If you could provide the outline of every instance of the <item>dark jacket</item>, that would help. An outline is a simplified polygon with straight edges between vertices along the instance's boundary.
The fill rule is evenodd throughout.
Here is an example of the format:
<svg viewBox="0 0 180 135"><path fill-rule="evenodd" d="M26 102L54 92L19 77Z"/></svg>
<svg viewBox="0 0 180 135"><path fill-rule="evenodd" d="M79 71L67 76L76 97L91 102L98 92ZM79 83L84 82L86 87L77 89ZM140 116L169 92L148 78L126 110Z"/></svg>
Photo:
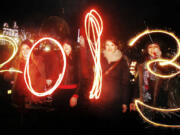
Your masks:
<svg viewBox="0 0 180 135"><path fill-rule="evenodd" d="M145 66L146 66L146 62L145 62L142 64L138 65L137 69L138 73L137 72L138 76L136 80L137 81L136 94L136 98L138 98L139 97L142 102L143 100L143 102L153 106L166 106L167 104L167 83L167 79L163 79L152 74L147 70ZM158 73L163 70L159 68L157 64L153 64L152 69L156 72ZM137 90L138 88L139 90L139 91Z"/></svg>
<svg viewBox="0 0 180 135"><path fill-rule="evenodd" d="M124 57L122 57L119 61L115 62L113 62L109 64L104 56L101 57L101 62L103 74L102 87L102 91L101 95L100 100L106 104L110 104L119 106L121 109L121 105L123 104L127 104L128 105L130 101L130 88L129 90L130 82L130 74L128 64Z"/></svg>

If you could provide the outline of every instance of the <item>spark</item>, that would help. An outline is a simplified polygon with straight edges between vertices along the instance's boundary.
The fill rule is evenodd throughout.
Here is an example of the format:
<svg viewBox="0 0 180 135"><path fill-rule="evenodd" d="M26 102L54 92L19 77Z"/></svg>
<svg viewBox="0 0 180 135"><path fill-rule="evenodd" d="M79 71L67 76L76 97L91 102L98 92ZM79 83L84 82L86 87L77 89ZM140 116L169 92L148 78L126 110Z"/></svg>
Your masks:
<svg viewBox="0 0 180 135"><path fill-rule="evenodd" d="M92 89L91 89L89 98L92 99L94 98L97 99L100 97L102 84L102 70L100 60L100 50L101 40L100 40L103 29L103 22L100 15L93 9L88 13L86 14L85 19L85 31L88 43L90 48L94 63L94 79Z"/></svg>
<svg viewBox="0 0 180 135"><path fill-rule="evenodd" d="M31 93L35 95L40 97L44 96L51 95L61 83L64 76L65 71L66 67L66 58L62 45L56 40L52 38L48 37L43 37L45 38L42 38L35 43L33 45L28 56L24 71L24 79L28 89ZM63 62L64 62L63 66L62 73L59 73L58 77L59 76L56 82L53 87L49 89L44 92L41 93L37 92L39 90L34 90L32 87L31 80L29 72L29 65L30 57L34 48L41 42L46 40L49 40L54 43L58 46L62 54L63 58Z"/></svg>

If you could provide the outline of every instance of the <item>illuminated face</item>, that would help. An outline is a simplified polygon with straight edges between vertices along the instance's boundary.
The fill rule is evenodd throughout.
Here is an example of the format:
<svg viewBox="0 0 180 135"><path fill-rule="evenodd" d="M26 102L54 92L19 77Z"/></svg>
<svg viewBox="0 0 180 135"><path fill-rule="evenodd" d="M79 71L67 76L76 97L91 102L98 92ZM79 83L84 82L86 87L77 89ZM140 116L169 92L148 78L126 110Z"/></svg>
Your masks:
<svg viewBox="0 0 180 135"><path fill-rule="evenodd" d="M25 61L28 57L28 55L30 51L30 47L26 44L23 44L21 48L21 52L24 59Z"/></svg>
<svg viewBox="0 0 180 135"><path fill-rule="evenodd" d="M158 45L156 44L152 44L148 46L148 54L153 57L161 57L161 51Z"/></svg>
<svg viewBox="0 0 180 135"><path fill-rule="evenodd" d="M108 40L108 42L107 40L105 44L105 48L108 52L112 52L112 53L116 51L117 50L117 46L111 41Z"/></svg>
<svg viewBox="0 0 180 135"><path fill-rule="evenodd" d="M72 49L70 45L66 43L65 43L63 47L64 50L67 56L69 56L71 53Z"/></svg>

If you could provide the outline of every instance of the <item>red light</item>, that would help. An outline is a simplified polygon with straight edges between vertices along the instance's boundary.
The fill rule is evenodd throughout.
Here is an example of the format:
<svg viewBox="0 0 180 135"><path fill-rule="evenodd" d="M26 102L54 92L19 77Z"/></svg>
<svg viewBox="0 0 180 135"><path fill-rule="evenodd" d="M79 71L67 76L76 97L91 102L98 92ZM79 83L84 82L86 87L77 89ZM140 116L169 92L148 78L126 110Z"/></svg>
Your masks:
<svg viewBox="0 0 180 135"><path fill-rule="evenodd" d="M98 99L100 96L102 84L102 70L100 60L100 48L101 42L100 40L103 29L103 22L99 14L94 10L92 10L86 15L85 20L85 31L87 39L91 52L94 62L94 79L92 89L91 89L89 98L91 99L93 98Z"/></svg>
<svg viewBox="0 0 180 135"><path fill-rule="evenodd" d="M43 38L37 41L32 47L28 56L24 71L24 79L28 89L31 93L35 95L40 97L50 95L53 93L60 84L61 83L64 76L65 71L66 67L66 57L63 49L61 44L56 40L52 38L48 37L44 37L46 38ZM58 45L59 48L62 54L63 58L64 64L62 72L63 73L59 73L59 76L56 82L53 87L48 90L44 91L46 92L40 93L36 91L38 90L34 90L32 87L31 80L29 73L29 62L31 54L33 50L40 42L44 41L45 40L51 40L49 41L53 42Z"/></svg>

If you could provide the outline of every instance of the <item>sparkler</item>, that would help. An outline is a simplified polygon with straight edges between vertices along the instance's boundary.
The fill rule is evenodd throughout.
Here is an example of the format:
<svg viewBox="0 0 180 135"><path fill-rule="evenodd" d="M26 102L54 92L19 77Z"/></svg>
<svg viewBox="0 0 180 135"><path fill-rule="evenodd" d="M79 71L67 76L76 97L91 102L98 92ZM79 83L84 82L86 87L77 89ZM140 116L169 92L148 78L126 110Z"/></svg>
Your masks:
<svg viewBox="0 0 180 135"><path fill-rule="evenodd" d="M91 10L90 12L86 14L85 21L85 31L88 43L90 48L94 63L94 79L92 89L91 89L89 98L92 99L94 98L97 99L100 97L101 90L102 84L102 70L100 60L100 48L101 42L100 40L103 29L103 22L99 14L95 10Z"/></svg>
<svg viewBox="0 0 180 135"><path fill-rule="evenodd" d="M157 59L148 61L146 65L149 72L156 76L163 78L170 78L175 76L180 73L180 71L176 72L177 73L172 73L169 75L167 75L156 73L150 68L150 65L156 62L158 62L160 66L165 66L169 65L173 66L179 70L180 70L180 64L179 66L176 62L177 59L180 55L180 40L176 37L174 33L163 30L145 30L145 31L139 34L129 42L129 46L134 46L137 41L144 36L148 34L155 33L162 33L170 36L176 41L177 45L177 52L175 56L171 59ZM150 106L144 103L139 100L135 100L135 105L137 110L143 119L151 124L156 126L167 127L174 127L179 128L180 126L180 125L169 125L161 123L154 122L146 117L142 112L139 107L138 104L139 104L143 106L152 110L154 110L160 112L164 112L168 113L169 112L173 112L180 111L180 108L168 109L164 109Z"/></svg>
<svg viewBox="0 0 180 135"><path fill-rule="evenodd" d="M13 49L12 55L9 57L9 59L4 62L0 64L0 68L1 68L12 60L15 56L17 54L18 48L17 42L12 38L8 36L2 35L0 35L0 40L8 42L10 46L11 45ZM11 69L1 70L0 69L1 74L3 72L12 72L23 73L21 71L13 69L9 68Z"/></svg>
<svg viewBox="0 0 180 135"><path fill-rule="evenodd" d="M40 97L50 95L53 93L60 84L61 83L64 76L65 71L66 67L66 58L62 45L56 40L52 38L48 37L43 37L45 38L42 38L35 43L32 47L29 54L28 55L27 61L25 66L24 73L24 79L28 89L31 93L35 95ZM54 43L58 46L62 54L63 58L63 62L64 62L63 66L62 73L59 74L58 76L59 76L56 82L53 87L49 89L44 92L41 93L37 92L39 90L35 90L32 88L31 77L30 79L29 69L29 65L30 57L34 48L41 42L46 40L49 40Z"/></svg>

